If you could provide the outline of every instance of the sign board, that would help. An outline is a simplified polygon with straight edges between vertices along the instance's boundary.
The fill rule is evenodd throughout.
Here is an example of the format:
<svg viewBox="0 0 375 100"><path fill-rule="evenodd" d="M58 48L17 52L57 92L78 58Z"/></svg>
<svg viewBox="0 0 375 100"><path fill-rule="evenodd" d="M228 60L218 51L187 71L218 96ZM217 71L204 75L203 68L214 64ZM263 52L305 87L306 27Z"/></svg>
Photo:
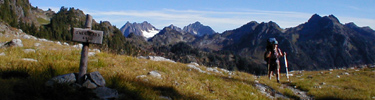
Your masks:
<svg viewBox="0 0 375 100"><path fill-rule="evenodd" d="M94 30L86 29L78 28L74 28L73 31L73 37L72 41L80 42L85 43L102 44L103 35L103 31Z"/></svg>

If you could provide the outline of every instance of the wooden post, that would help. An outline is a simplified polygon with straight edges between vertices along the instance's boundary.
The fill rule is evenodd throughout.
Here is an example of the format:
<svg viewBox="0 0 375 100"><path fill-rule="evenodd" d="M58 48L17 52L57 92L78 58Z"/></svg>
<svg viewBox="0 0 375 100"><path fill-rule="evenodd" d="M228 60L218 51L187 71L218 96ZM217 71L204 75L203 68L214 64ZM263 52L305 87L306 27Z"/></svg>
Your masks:
<svg viewBox="0 0 375 100"><path fill-rule="evenodd" d="M86 74L87 70L88 53L89 47L89 43L82 43L83 45L81 53L80 65L79 69L78 80L77 80L79 84L82 84L84 81L84 75ZM92 22L92 16L88 14L87 13L85 25L85 29L87 29L91 30Z"/></svg>

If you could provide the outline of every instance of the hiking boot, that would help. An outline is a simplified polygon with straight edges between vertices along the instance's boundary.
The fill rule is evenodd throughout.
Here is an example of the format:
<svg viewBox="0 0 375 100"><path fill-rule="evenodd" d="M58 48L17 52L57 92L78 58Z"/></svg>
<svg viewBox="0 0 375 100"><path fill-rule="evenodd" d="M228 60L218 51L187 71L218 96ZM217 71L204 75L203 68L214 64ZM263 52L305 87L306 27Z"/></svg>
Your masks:
<svg viewBox="0 0 375 100"><path fill-rule="evenodd" d="M279 79L278 81L277 79L277 83L280 83Z"/></svg>

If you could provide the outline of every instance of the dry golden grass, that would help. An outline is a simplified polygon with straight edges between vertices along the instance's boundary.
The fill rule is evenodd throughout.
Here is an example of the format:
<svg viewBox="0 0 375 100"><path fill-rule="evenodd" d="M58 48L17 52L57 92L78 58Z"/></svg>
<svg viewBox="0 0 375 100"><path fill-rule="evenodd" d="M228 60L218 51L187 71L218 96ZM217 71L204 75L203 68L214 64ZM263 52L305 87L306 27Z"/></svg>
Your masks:
<svg viewBox="0 0 375 100"><path fill-rule="evenodd" d="M88 66L88 72L99 71L106 80L106 86L118 90L121 95L121 99L134 99L138 100L143 99L164 99L159 96L167 97L174 99L193 99L204 100L208 99L233 100L257 100L269 99L258 91L254 86L254 81L256 80L263 84L267 85L293 99L298 98L292 91L286 88L282 84L276 83L274 76L271 81L265 76L257 77L248 73L233 71L232 75L222 72L222 74L208 71L210 74L200 72L190 68L186 64L146 60L124 55L117 55L105 52L101 52L89 57ZM55 76L70 73L78 72L80 56L80 49L74 48L70 46L58 45L53 42L42 42L38 40L28 39L22 39L24 47L1 48L0 53L5 53L5 56L0 56L0 91L0 96L4 99L28 99L32 98L39 99L85 99L93 95L88 91L82 90L78 91L65 85L61 85L56 88L51 89L44 85L46 81ZM293 85L300 89L307 91L309 95L313 95L317 99L373 99L375 93L375 69L366 68L364 69L356 69L325 71L303 71L302 73L294 72L290 72L295 75L290 77L292 81L288 83L284 74L281 78L281 82ZM145 75L151 71L157 71L162 74L162 79L155 78L150 76L139 78L136 76ZM18 37L11 36L9 37L0 37L0 42L5 42ZM26 53L22 51L25 49L35 49L36 53ZM24 58L29 58L37 60L37 62L21 60ZM203 70L207 69L203 66L197 66ZM40 46L34 46L35 43L40 43Z"/></svg>
<svg viewBox="0 0 375 100"><path fill-rule="evenodd" d="M233 76L223 72L223 74L212 72L208 72L211 74L202 73L196 70L187 67L187 64L158 61L153 61L145 59L139 59L129 56L112 54L105 52L101 52L89 57L88 66L88 72L99 71L106 80L107 86L118 90L122 99L164 99L159 96L168 97L174 99L220 99L224 100L235 99L269 99L264 96L253 86L255 76L241 72L234 72ZM0 78L0 84L3 85L0 89L3 90L0 96L9 99L16 99L33 98L48 99L54 96L59 97L59 93L65 93L72 96L65 96L65 98L74 98L73 94L78 94L90 96L90 94L69 90L64 85L65 90L60 89L59 91L49 89L43 85L46 81L55 76L69 73L78 72L80 56L80 50L69 46L58 45L53 42L43 42L31 39L21 39L25 47L18 47L4 48L0 49L0 53L5 52L6 56L0 56L0 71L2 76L11 75L10 78ZM162 79L160 79L149 76L142 78L136 76L145 75L151 71L157 71L162 74ZM16 37L0 37L0 42L4 42L9 41ZM36 53L26 53L22 51L25 49L31 49L36 49ZM22 58L29 58L37 60L37 62L22 60ZM20 93L20 88L27 92ZM40 43L40 46L34 46L35 43ZM203 70L207 69L203 66L199 66ZM47 93L41 91L49 91ZM19 97L20 94L25 95Z"/></svg>

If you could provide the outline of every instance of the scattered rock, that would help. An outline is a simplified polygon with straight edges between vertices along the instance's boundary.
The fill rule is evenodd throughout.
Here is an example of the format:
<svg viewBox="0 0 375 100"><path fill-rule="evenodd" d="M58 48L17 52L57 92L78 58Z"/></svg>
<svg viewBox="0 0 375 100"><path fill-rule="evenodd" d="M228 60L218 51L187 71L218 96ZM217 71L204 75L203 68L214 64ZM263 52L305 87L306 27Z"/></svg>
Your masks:
<svg viewBox="0 0 375 100"><path fill-rule="evenodd" d="M136 76L136 78L144 78L148 76L145 75L138 75L140 76Z"/></svg>
<svg viewBox="0 0 375 100"><path fill-rule="evenodd" d="M312 77L314 76L310 75L306 78L314 78Z"/></svg>
<svg viewBox="0 0 375 100"><path fill-rule="evenodd" d="M22 58L21 60L27 61L38 62L37 60L29 58Z"/></svg>
<svg viewBox="0 0 375 100"><path fill-rule="evenodd" d="M60 84L72 84L76 82L76 77L74 73L69 73L71 74L66 74L54 77L48 81L46 82L46 86L54 86L52 85L56 82Z"/></svg>
<svg viewBox="0 0 375 100"><path fill-rule="evenodd" d="M323 82L318 84L322 85L325 85L327 83Z"/></svg>
<svg viewBox="0 0 375 100"><path fill-rule="evenodd" d="M166 61L176 63L175 61L162 57L158 56L148 56L149 59L155 61Z"/></svg>
<svg viewBox="0 0 375 100"><path fill-rule="evenodd" d="M52 42L52 41L45 39L38 39L39 41L48 42Z"/></svg>
<svg viewBox="0 0 375 100"><path fill-rule="evenodd" d="M42 44L38 43L34 43L35 48L36 47L38 47Z"/></svg>
<svg viewBox="0 0 375 100"><path fill-rule="evenodd" d="M78 45L73 45L74 48L76 48L80 49L84 46L81 44L76 44Z"/></svg>
<svg viewBox="0 0 375 100"><path fill-rule="evenodd" d="M329 71L333 71L333 69L329 69Z"/></svg>
<svg viewBox="0 0 375 100"><path fill-rule="evenodd" d="M110 100L118 98L119 95L117 90L108 88L106 87L99 87L94 90L92 91L97 94L96 95L96 96L103 100Z"/></svg>
<svg viewBox="0 0 375 100"><path fill-rule="evenodd" d="M339 74L338 76L337 74L337 78L340 78Z"/></svg>
<svg viewBox="0 0 375 100"><path fill-rule="evenodd" d="M84 87L89 88L87 89L92 89L97 88L97 85L89 80L87 80L81 85Z"/></svg>
<svg viewBox="0 0 375 100"><path fill-rule="evenodd" d="M199 64L195 62L191 62L190 64L197 66L199 66Z"/></svg>
<svg viewBox="0 0 375 100"><path fill-rule="evenodd" d="M37 38L31 35L30 35L25 34L21 36L22 38L27 39L35 39L33 40L37 39Z"/></svg>
<svg viewBox="0 0 375 100"><path fill-rule="evenodd" d="M156 71L150 71L152 72L148 72L148 75L152 76L156 78L162 79L162 78L160 73Z"/></svg>
<svg viewBox="0 0 375 100"><path fill-rule="evenodd" d="M143 56L140 56L136 58L140 59L147 59L147 57Z"/></svg>
<svg viewBox="0 0 375 100"><path fill-rule="evenodd" d="M65 42L64 41L63 45L69 46L69 44Z"/></svg>
<svg viewBox="0 0 375 100"><path fill-rule="evenodd" d="M0 48L5 47L23 47L22 40L18 39L12 39L12 40L2 45L0 45Z"/></svg>
<svg viewBox="0 0 375 100"><path fill-rule="evenodd" d="M91 80L97 85L102 87L105 86L105 80L102 76L98 71L96 71L88 74L88 78Z"/></svg>
<svg viewBox="0 0 375 100"><path fill-rule="evenodd" d="M214 68L206 68L207 71L209 71L222 74L221 72Z"/></svg>
<svg viewBox="0 0 375 100"><path fill-rule="evenodd" d="M24 49L24 51L23 49L24 53L35 53L37 51L33 49Z"/></svg>
<svg viewBox="0 0 375 100"><path fill-rule="evenodd" d="M94 49L91 51L98 53L102 52L98 49Z"/></svg>
<svg viewBox="0 0 375 100"><path fill-rule="evenodd" d="M3 51L1 54L0 52L0 56L6 56L6 55Z"/></svg>
<svg viewBox="0 0 375 100"><path fill-rule="evenodd" d="M61 45L62 45L61 42L57 41L56 44Z"/></svg>
<svg viewBox="0 0 375 100"><path fill-rule="evenodd" d="M76 75L79 75L74 73L73 73L57 76L51 79L45 83L46 85L52 87L55 83L62 84L68 84L73 87L78 88L84 88L93 89L93 92L96 93L97 98L98 98L101 100L108 100L117 99L119 96L118 91L114 89L112 89L105 87L105 81L104 79L100 74L98 71L84 75L88 77L83 79L86 79L82 85L77 83L76 82Z"/></svg>
<svg viewBox="0 0 375 100"><path fill-rule="evenodd" d="M93 56L97 53L94 52L88 52L88 56Z"/></svg>
<svg viewBox="0 0 375 100"><path fill-rule="evenodd" d="M202 73L207 73L196 66L192 64L188 64L190 65L187 65L187 67L197 70ZM188 70L191 71L191 69Z"/></svg>

